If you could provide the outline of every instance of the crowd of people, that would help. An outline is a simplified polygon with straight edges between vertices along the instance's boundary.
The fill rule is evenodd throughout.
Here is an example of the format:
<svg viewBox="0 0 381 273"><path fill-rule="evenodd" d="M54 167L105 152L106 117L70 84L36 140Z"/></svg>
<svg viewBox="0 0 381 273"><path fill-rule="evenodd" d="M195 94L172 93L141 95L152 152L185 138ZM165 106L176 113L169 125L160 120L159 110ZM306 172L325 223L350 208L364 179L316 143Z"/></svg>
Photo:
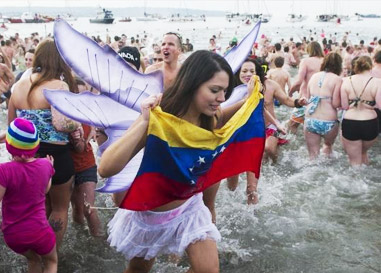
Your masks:
<svg viewBox="0 0 381 273"><path fill-rule="evenodd" d="M141 105L142 114L119 140L106 149L101 158L98 171L101 177L109 177L119 172L146 143L146 134L150 118L150 110L160 105L163 110L194 125L210 131L222 127L245 103L256 83L253 77L257 75L264 101L265 143L263 160L277 164L279 145L286 145L288 141L283 137L288 133L299 134L298 126L302 124L309 157L314 160L321 152L328 157L332 155L334 142L339 134L351 166L369 165L368 151L377 140L380 129L381 85L381 40L373 39L367 47L364 41L352 45L344 35L341 42L321 36L321 40L304 38L298 42L281 40L274 43L263 34L253 46L252 51L235 75L223 57L216 36L211 37L209 49L193 52L193 46L188 40L184 43L178 33L168 32L162 36L161 45L153 44L148 52L145 37L127 40L127 35L115 36L113 42L106 36L105 43L98 37L92 38L101 45L109 44L124 60L141 73L163 72L164 94L148 97ZM48 103L42 89L57 89L76 93L91 89L83 80L75 76L59 54L52 37L41 39L37 32L22 40L17 33L7 41L1 36L0 90L8 108L8 129L0 136L12 158L10 162L0 164L0 199L2 203L2 230L5 242L15 252L27 257L29 272L57 272L60 246L65 243L64 237L68 222L68 212L71 203L74 222L81 224L87 223L92 236L104 236L104 230L94 207L97 178L97 167L90 141L96 138L99 146L108 138L103 131L75 121L63 115ZM220 234L216 227L215 199L218 192L219 182L204 191L184 200L177 200L147 211L118 211L109 225L109 242L129 259L128 272L149 272L157 256L164 254L188 255L191 268L188 272L219 272L217 244ZM250 169L246 173L248 205L260 202L257 190L258 177ZM230 96L235 86L247 84L248 96L224 110L219 106ZM276 116L279 104L293 109L289 121L280 121ZM226 178L229 190L236 190L239 174ZM126 196L125 192L114 195L114 202L118 207ZM235 37L227 47L226 52L239 43ZM290 71L298 69L296 79L292 81Z"/></svg>

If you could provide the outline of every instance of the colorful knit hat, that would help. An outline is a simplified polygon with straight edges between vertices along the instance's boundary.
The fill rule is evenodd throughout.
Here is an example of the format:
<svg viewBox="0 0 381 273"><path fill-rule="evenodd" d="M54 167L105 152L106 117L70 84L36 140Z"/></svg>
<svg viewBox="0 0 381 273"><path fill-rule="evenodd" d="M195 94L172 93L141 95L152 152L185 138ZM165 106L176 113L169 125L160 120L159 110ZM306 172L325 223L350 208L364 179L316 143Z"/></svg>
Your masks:
<svg viewBox="0 0 381 273"><path fill-rule="evenodd" d="M15 156L21 156L23 155L27 157L33 157L37 151L39 147L40 140L38 134L38 132L35 126L31 121L21 118L16 118L9 126L6 135L6 147L9 153Z"/></svg>

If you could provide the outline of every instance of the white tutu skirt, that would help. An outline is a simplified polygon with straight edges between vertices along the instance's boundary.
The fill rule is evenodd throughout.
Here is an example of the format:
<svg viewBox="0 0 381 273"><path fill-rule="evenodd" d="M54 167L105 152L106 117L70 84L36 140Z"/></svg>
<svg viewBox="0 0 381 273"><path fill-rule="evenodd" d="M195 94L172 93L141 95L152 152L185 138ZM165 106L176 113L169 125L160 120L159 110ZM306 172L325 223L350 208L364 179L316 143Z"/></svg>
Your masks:
<svg viewBox="0 0 381 273"><path fill-rule="evenodd" d="M175 254L181 256L189 245L197 241L209 239L216 241L220 240L221 236L215 225L212 222L210 211L204 204L202 198L202 193L198 193L189 199L179 207L169 211L162 212L144 211L142 212L119 209L108 225L109 236L108 241L112 247L116 247L117 251L122 252L128 260L137 257L141 257L147 260L163 254Z"/></svg>

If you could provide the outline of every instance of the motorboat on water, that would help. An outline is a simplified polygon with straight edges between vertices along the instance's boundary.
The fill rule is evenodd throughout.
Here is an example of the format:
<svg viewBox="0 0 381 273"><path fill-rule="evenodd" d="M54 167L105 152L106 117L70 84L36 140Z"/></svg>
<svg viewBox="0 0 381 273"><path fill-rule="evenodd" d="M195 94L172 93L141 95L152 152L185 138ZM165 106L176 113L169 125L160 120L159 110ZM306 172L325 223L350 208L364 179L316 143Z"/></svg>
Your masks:
<svg viewBox="0 0 381 273"><path fill-rule="evenodd" d="M96 18L92 19L90 19L90 23L107 24L112 24L114 21L113 13L109 10L106 10L105 8L98 10Z"/></svg>
<svg viewBox="0 0 381 273"><path fill-rule="evenodd" d="M327 14L323 14L316 16L316 21L321 22L334 22L341 23L341 21L349 21L350 19L351 18L347 15L328 14Z"/></svg>
<svg viewBox="0 0 381 273"><path fill-rule="evenodd" d="M46 23L52 21L54 21L54 18L47 16L43 16L40 14L36 13L33 15L29 12L25 12L19 17L13 17L9 18L9 22L12 23Z"/></svg>
<svg viewBox="0 0 381 273"><path fill-rule="evenodd" d="M373 18L371 19L377 18L381 18L381 15L371 14L363 14L355 13L355 15L361 18Z"/></svg>

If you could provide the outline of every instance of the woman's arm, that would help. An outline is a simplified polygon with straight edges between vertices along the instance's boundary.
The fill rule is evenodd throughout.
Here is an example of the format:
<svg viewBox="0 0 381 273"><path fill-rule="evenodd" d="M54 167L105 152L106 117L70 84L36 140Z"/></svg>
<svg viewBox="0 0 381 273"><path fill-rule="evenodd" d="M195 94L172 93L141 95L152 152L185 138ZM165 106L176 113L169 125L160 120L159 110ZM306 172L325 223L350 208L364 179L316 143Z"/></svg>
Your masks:
<svg viewBox="0 0 381 273"><path fill-rule="evenodd" d="M349 99L347 94L345 90L345 85L342 84L340 89L341 103L341 108L345 110L347 110L349 107L348 99Z"/></svg>
<svg viewBox="0 0 381 273"><path fill-rule="evenodd" d="M51 155L47 155L46 158L50 163L52 166L53 168L54 164L54 159ZM51 187L52 182L52 178L50 178L50 179L47 186L45 190L45 194L47 194L49 191Z"/></svg>
<svg viewBox="0 0 381 273"><path fill-rule="evenodd" d="M0 93L4 93L8 91L11 87L15 80L15 78L11 70L11 69L8 68L7 65L0 63Z"/></svg>
<svg viewBox="0 0 381 273"><path fill-rule="evenodd" d="M58 111L52 106L51 107L52 119L52 123L54 127L57 131L62 132L70 133L76 130L81 124L65 116Z"/></svg>
<svg viewBox="0 0 381 273"><path fill-rule="evenodd" d="M126 132L124 135L112 144L103 152L98 169L100 176L105 177L109 177L114 175L120 172L128 163L145 145L147 134L148 125L148 121L144 120L141 115L134 123Z"/></svg>
<svg viewBox="0 0 381 273"><path fill-rule="evenodd" d="M7 119L8 125L15 119L16 119L17 116L16 111L16 107L15 109L13 98L14 100L14 96L11 96L11 97L8 104L8 115Z"/></svg>
<svg viewBox="0 0 381 273"><path fill-rule="evenodd" d="M302 60L299 66L299 71L297 79L293 84L290 90L289 91L289 96L292 96L292 94L300 89L300 86L304 80L306 76L307 72L307 67L305 63L305 60Z"/></svg>
<svg viewBox="0 0 381 273"><path fill-rule="evenodd" d="M81 126L76 129L76 130L71 133L70 132L69 139L71 144L73 145L74 149L75 152L80 153L84 152L86 148L87 143L85 139L84 138L84 132L82 126Z"/></svg>
<svg viewBox="0 0 381 273"><path fill-rule="evenodd" d="M375 97L376 105L375 107L379 109L381 109L381 79L378 79L377 90L376 96Z"/></svg>
<svg viewBox="0 0 381 273"><path fill-rule="evenodd" d="M161 99L161 95L156 96L151 96L142 102L141 109L142 107L142 114L132 125L121 138L120 138L106 149L102 155L98 169L99 174L103 177L109 177L119 173L136 154L145 146L149 121L150 109L159 105Z"/></svg>
<svg viewBox="0 0 381 273"><path fill-rule="evenodd" d="M11 70L12 69L12 65L11 60L9 60L8 56L5 54L1 47L0 48L0 53L2 54L4 61L5 65Z"/></svg>
<svg viewBox="0 0 381 273"><path fill-rule="evenodd" d="M274 98L275 98L282 104L286 105L290 107L294 107L299 108L305 105L307 105L307 100L303 97L302 97L298 99L293 99L289 96L286 95L285 92L283 92L280 86L277 82L271 80L269 83L274 90Z"/></svg>
<svg viewBox="0 0 381 273"><path fill-rule="evenodd" d="M338 77L335 84L334 89L332 96L332 106L335 108L339 108L341 105L341 100L340 91L342 83L342 79L339 77Z"/></svg>
<svg viewBox="0 0 381 273"><path fill-rule="evenodd" d="M309 100L311 95L311 86L312 82L311 84L312 81L310 80L307 86L306 97L307 100Z"/></svg>
<svg viewBox="0 0 381 273"><path fill-rule="evenodd" d="M283 125L265 108L264 109L264 113L265 121L272 124L276 126L278 130L279 131L283 134L287 134L287 132Z"/></svg>

